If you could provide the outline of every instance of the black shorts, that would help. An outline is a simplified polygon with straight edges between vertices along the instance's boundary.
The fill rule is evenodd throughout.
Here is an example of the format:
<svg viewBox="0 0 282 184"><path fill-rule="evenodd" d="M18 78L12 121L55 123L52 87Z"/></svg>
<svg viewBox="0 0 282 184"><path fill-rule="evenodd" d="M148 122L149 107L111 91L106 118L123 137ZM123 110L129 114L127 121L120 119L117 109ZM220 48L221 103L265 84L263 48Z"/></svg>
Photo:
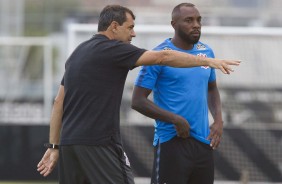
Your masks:
<svg viewBox="0 0 282 184"><path fill-rule="evenodd" d="M190 137L185 139L177 137L175 137L167 142L160 144L155 147L155 151L153 171L151 180L151 184L213 184L214 178L214 165L213 152L212 148L208 145L198 141Z"/></svg>
<svg viewBox="0 0 282 184"><path fill-rule="evenodd" d="M80 145L62 146L60 147L59 170L59 183L62 184L134 184L133 175L129 162L125 153L121 145L115 144L111 144L106 146L96 146Z"/></svg>

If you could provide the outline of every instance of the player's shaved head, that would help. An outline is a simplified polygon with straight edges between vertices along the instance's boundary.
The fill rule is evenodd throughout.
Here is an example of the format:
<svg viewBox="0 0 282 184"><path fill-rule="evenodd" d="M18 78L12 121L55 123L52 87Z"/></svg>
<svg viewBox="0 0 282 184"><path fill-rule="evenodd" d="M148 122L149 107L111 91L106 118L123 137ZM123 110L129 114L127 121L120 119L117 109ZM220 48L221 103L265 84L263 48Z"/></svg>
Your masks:
<svg viewBox="0 0 282 184"><path fill-rule="evenodd" d="M191 3L182 3L178 5L173 9L172 14L172 19L173 21L177 20L180 16L180 11L181 7L195 7L195 5Z"/></svg>

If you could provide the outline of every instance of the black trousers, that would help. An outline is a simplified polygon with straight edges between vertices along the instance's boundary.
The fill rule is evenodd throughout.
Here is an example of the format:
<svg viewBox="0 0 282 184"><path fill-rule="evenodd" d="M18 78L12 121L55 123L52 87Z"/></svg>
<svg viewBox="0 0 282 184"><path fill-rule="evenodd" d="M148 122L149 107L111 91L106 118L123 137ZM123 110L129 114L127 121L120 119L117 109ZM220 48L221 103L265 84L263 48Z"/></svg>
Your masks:
<svg viewBox="0 0 282 184"><path fill-rule="evenodd" d="M62 184L134 184L133 175L132 171L130 167L129 162L123 149L121 145L113 144L115 143L104 146L94 146L80 145L62 146L60 147L59 170L59 183Z"/></svg>
<svg viewBox="0 0 282 184"><path fill-rule="evenodd" d="M212 148L208 145L198 141L193 138L186 138L186 139L175 137L167 142L160 144L155 147L155 151L153 171L151 180L151 184L213 184L214 178L214 163L213 152Z"/></svg>

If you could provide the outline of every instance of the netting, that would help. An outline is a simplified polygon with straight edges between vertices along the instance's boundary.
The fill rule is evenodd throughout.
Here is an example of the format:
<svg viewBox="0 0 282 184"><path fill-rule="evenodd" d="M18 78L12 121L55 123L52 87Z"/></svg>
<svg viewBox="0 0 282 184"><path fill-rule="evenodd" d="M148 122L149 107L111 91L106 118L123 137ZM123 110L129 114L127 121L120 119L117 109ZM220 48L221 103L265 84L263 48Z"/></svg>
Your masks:
<svg viewBox="0 0 282 184"><path fill-rule="evenodd" d="M0 37L0 116L0 123L19 123L24 122L37 123L41 123L49 118L52 101L52 50L50 40L47 38L9 37Z"/></svg>

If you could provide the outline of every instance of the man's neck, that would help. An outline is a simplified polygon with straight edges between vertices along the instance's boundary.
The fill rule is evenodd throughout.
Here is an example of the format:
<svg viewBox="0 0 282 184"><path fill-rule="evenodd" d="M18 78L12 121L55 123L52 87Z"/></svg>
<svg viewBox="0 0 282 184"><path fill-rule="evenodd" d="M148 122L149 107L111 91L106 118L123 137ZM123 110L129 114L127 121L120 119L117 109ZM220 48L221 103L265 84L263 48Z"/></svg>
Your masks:
<svg viewBox="0 0 282 184"><path fill-rule="evenodd" d="M110 38L110 40L114 39L114 38L113 34L108 31L101 31L96 34L99 34L106 36L109 40Z"/></svg>
<svg viewBox="0 0 282 184"><path fill-rule="evenodd" d="M189 43L188 43L179 38L174 36L171 40L172 43L177 47L184 50L189 50L193 49L194 45L195 44Z"/></svg>

